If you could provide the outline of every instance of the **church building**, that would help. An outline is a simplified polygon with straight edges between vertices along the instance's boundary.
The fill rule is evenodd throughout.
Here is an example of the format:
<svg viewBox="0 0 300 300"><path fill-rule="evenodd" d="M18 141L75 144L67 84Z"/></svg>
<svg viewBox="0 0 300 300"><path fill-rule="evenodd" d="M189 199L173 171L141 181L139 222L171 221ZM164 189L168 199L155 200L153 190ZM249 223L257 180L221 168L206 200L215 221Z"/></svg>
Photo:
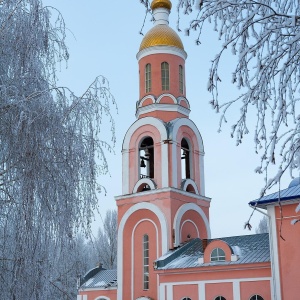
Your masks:
<svg viewBox="0 0 300 300"><path fill-rule="evenodd" d="M88 272L81 282L76 300L239 300L300 300L300 265L298 261L300 254L300 225L291 225L291 221L297 217L295 210L300 201L300 180L295 178L287 189L251 202L249 204L268 216L270 233L216 238L211 239L210 224L210 198L205 194L204 145L200 132L194 122L189 118L190 104L186 96L185 73L185 62L187 55L179 35L169 26L168 20L172 5L170 0L153 0L151 6L155 24L143 38L137 57L139 68L139 100L136 104L136 119L127 131L122 145L122 195L115 197L118 210L118 245L117 270L107 270L100 266Z"/></svg>

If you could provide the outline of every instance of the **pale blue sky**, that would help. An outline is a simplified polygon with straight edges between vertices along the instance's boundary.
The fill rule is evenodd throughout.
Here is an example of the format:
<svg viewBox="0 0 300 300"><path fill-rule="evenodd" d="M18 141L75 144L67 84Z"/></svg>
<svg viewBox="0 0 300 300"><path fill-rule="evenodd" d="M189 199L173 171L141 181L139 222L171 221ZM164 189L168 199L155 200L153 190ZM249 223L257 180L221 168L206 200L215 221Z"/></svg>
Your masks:
<svg viewBox="0 0 300 300"><path fill-rule="evenodd" d="M60 79L59 84L67 86L78 94L82 94L96 76L102 75L108 78L112 92L118 104L119 114L115 115L117 136L117 142L114 155L108 155L111 177L100 178L102 184L106 186L108 193L106 197L100 196L99 208L103 217L107 208L115 208L114 196L121 194L121 148L123 137L126 131L135 120L135 104L138 99L138 68L136 56L142 37L139 32L143 22L145 9L138 0L124 1L117 1L91 0L87 1L55 0L44 0L44 4L51 5L58 9L63 14L67 27L71 31L68 35L68 42L70 57L67 70L63 64L58 75ZM212 198L210 216L212 236L217 237L255 233L242 229L251 212L248 202L258 197L263 184L263 177L253 173L259 162L259 156L254 154L253 130L241 146L236 147L234 140L230 138L229 132L230 126L224 127L222 133L217 133L219 120L219 116L211 108L208 103L211 97L206 89L210 62L220 47L216 34L210 28L206 28L206 32L202 40L202 46L195 46L195 37L187 37L179 33L189 57L186 62L186 75L187 97L191 105L191 110L190 118L196 123L203 137L205 150L205 170L206 196ZM230 70L234 60L229 52L221 70L221 85L220 98L226 100L233 98L237 93L234 87L230 85ZM176 24L176 9L172 10L170 24L175 30ZM255 228L262 215L255 213L252 224ZM144 30L144 34L153 25L148 18ZM101 221L97 215L94 227L96 228ZM283 188L287 186L289 179L282 184Z"/></svg>

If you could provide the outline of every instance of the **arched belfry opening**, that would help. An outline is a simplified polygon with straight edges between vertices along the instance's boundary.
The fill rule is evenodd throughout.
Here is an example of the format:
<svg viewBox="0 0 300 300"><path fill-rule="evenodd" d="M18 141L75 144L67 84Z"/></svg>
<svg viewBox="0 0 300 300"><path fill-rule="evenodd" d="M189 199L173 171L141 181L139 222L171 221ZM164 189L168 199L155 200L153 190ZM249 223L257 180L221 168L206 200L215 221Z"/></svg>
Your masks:
<svg viewBox="0 0 300 300"><path fill-rule="evenodd" d="M154 178L154 145L153 140L151 137L147 137L142 140L142 141L139 148L139 156L140 162L139 160L140 172L140 179L145 178Z"/></svg>
<svg viewBox="0 0 300 300"><path fill-rule="evenodd" d="M191 177L191 150L188 142L187 139L183 138L181 141L181 173L182 179L192 178Z"/></svg>

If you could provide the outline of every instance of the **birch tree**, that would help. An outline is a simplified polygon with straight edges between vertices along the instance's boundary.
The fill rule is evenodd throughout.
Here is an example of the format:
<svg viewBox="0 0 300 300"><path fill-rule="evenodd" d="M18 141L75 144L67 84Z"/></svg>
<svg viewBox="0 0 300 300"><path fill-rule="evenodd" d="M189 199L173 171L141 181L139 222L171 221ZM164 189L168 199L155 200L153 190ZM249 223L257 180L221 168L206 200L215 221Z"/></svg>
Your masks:
<svg viewBox="0 0 300 300"><path fill-rule="evenodd" d="M117 210L107 210L103 224L103 229L99 228L97 237L96 237L94 250L95 252L94 256L97 260L96 264L97 263L102 263L103 267L109 269L113 269L117 267L117 227L118 229Z"/></svg>
<svg viewBox="0 0 300 300"><path fill-rule="evenodd" d="M73 299L69 293L67 279L71 271L67 261L72 252L76 232L82 229L89 232L93 211L98 203L97 192L101 191L101 185L97 183L97 175L106 173L108 168L104 153L111 150L115 142L114 123L111 110L115 105L107 80L103 77L96 78L81 96L77 96L67 88L57 86L57 65L68 59L69 53L65 41L65 25L62 16L53 8L43 7L41 0L5 0L0 3L0 290L2 299ZM105 136L101 129L105 126Z"/></svg>
<svg viewBox="0 0 300 300"><path fill-rule="evenodd" d="M256 229L255 228L255 232L258 234L263 233L269 233L268 218L267 216L262 216L264 217L260 220L258 225Z"/></svg>
<svg viewBox="0 0 300 300"><path fill-rule="evenodd" d="M200 45L202 38L207 38L206 32L211 29L216 31L221 42L220 47L212 61L208 79L208 89L211 93L211 106L220 116L220 129L226 121L231 123L231 136L235 139L238 146L250 131L254 136L255 151L260 155L260 164L254 171L266 174L266 185L262 192L262 195L267 188L277 183L285 171L289 170L292 176L294 171L299 171L299 153L300 142L299 129L300 125L299 102L299 95L300 71L299 67L300 51L300 8L299 1L295 0L179 0L173 3L173 9L178 11L178 30L185 30L188 35L196 36L196 44ZM238 97L234 99L222 99L223 94L219 92L222 85L221 67L226 52L231 53L235 58L236 64L227 67L229 73L222 71L227 76L231 76L232 83L240 92ZM275 162L278 166L278 172L268 178L267 171ZM227 119L228 111L233 111L237 119ZM140 0L149 9L150 0ZM255 123L250 122L254 117Z"/></svg>

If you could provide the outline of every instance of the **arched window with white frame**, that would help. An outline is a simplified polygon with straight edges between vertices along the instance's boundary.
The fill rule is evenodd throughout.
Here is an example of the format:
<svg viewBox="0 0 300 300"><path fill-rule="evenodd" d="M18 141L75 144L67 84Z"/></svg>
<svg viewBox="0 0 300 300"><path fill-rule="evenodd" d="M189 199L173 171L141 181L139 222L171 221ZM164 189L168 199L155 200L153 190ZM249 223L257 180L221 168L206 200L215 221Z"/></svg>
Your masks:
<svg viewBox="0 0 300 300"><path fill-rule="evenodd" d="M215 300L226 300L226 298L222 296L217 296L217 297L213 299Z"/></svg>
<svg viewBox="0 0 300 300"><path fill-rule="evenodd" d="M191 298L187 297L185 297L180 300L191 300Z"/></svg>

